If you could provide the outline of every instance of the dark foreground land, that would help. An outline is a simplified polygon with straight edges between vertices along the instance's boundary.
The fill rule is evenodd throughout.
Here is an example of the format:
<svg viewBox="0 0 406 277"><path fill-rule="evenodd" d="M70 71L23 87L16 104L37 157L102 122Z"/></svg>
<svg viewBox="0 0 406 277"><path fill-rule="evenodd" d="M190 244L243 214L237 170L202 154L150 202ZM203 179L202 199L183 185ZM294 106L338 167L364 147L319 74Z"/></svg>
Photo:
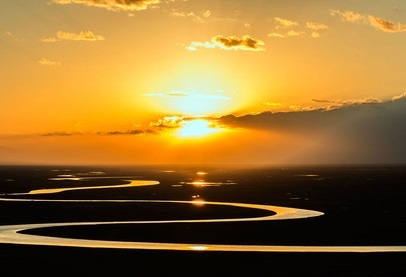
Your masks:
<svg viewBox="0 0 406 277"><path fill-rule="evenodd" d="M22 167L2 166L0 170L0 193L5 193L4 198L85 199L114 199L191 200L198 196L207 201L235 202L283 206L321 211L325 215L314 218L277 221L228 223L133 224L96 226L91 228L85 226L28 231L37 234L77 238L132 241L237 244L351 246L365 245L374 246L385 245L406 246L406 167L371 166L365 167L310 167L238 169L232 168L173 168L169 167L151 168L147 167L121 168L49 167ZM112 275L157 276L300 276L364 277L406 276L406 252L378 253L283 253L132 250L0 244L0 254L1 276L9 276L73 274L80 276ZM0 201L0 225L59 222L139 220L252 217L265 215L263 211L228 207L158 204L101 203L60 203ZM110 185L128 183L129 176L142 180L156 180L161 183L157 186L91 190L75 190L45 195L13 196L13 192L27 192L34 189ZM77 180L51 180L59 175L69 175L83 177L120 177ZM193 181L206 182L207 186L191 185ZM206 171L205 175L195 174L200 170Z"/></svg>
<svg viewBox="0 0 406 277"><path fill-rule="evenodd" d="M344 253L254 253L202 252L162 251L140 250L114 250L58 247L22 246L0 245L1 254L2 276L27 276L31 275L44 276L57 276L63 274L70 274L78 276L123 276L127 275L136 276L297 276L358 277L369 276L378 277L393 276L406 276L405 254L395 253L370 253L366 254Z"/></svg>

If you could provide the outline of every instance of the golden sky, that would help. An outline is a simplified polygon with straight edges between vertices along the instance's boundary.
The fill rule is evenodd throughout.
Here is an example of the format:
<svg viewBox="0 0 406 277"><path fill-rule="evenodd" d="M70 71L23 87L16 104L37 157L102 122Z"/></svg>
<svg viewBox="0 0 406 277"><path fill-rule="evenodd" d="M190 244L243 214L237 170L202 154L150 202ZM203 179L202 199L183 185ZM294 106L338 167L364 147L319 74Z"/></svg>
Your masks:
<svg viewBox="0 0 406 277"><path fill-rule="evenodd" d="M402 0L347 0L249 0L15 0L0 2L0 163L90 164L211 163L281 164L288 163L406 163L406 150L403 145L406 138L405 124L406 68L406 2Z"/></svg>

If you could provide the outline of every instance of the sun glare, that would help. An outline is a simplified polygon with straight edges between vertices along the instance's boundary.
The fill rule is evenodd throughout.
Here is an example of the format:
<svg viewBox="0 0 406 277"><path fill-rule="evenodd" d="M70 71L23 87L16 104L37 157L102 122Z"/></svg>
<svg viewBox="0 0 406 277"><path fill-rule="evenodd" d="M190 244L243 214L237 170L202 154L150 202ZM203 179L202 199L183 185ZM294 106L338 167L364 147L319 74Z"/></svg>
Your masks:
<svg viewBox="0 0 406 277"><path fill-rule="evenodd" d="M182 127L178 130L177 135L180 137L186 138L197 137L203 137L220 132L222 129L220 128L211 126L211 122L207 120L201 119L195 119L193 120L185 121Z"/></svg>

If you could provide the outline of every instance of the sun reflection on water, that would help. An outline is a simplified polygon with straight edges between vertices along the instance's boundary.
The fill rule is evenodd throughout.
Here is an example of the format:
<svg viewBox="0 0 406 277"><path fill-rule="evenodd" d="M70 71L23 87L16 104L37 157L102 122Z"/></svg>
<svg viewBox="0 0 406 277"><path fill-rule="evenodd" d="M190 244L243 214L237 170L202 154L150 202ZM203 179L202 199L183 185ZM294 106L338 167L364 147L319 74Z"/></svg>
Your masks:
<svg viewBox="0 0 406 277"><path fill-rule="evenodd" d="M199 251L203 251L208 249L208 247L206 246L194 245L192 245L188 247L189 249Z"/></svg>

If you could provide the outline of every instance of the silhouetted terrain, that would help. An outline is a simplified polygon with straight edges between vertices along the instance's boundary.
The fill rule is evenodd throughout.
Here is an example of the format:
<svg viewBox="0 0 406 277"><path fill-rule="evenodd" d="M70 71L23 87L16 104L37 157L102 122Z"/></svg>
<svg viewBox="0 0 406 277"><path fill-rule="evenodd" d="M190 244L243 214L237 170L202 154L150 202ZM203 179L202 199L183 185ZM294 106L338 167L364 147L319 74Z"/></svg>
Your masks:
<svg viewBox="0 0 406 277"><path fill-rule="evenodd" d="M406 201L406 166L301 167L245 168L176 167L172 166L150 167L91 167L1 166L0 171L0 193L4 193L3 198L56 199L131 199L154 200L191 200L197 198L208 201L248 203L291 207L321 211L325 214L314 218L252 222L210 223L133 224L57 227L23 231L28 233L61 237L127 241L203 243L222 244L275 245L406 246ZM406 275L405 253L281 253L186 251L129 250L0 244L0 263L9 276L21 276L28 273L47 274L122 274L126 273L138 276L153 276L228 275L242 274L246 276L398 276ZM70 203L31 201L25 202L1 200L0 205L0 225L35 223L93 221L157 220L256 217L268 214L261 210L211 205L193 205L161 203ZM23 193L36 189L128 184L130 180L158 180L160 185L122 188L74 190L51 194L12 195L17 192ZM206 174L197 174L198 170ZM68 179L75 177L84 179Z"/></svg>

